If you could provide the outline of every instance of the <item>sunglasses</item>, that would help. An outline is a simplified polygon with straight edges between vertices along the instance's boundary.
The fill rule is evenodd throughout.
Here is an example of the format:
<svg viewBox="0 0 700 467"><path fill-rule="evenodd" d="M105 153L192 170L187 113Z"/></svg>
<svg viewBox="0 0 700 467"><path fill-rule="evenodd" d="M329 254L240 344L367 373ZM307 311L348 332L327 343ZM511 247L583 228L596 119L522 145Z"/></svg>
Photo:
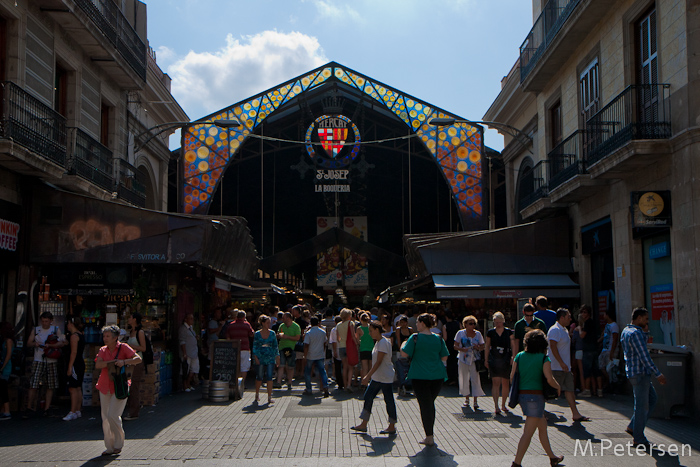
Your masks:
<svg viewBox="0 0 700 467"><path fill-rule="evenodd" d="M470 322L468 322L467 325L476 326L476 323Z"/></svg>

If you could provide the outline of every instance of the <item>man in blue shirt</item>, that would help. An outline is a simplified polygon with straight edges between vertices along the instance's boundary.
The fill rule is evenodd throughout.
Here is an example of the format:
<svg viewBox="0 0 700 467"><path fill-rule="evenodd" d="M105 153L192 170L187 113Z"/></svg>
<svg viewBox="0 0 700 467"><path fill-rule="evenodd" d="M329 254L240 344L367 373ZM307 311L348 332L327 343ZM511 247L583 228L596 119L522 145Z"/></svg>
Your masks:
<svg viewBox="0 0 700 467"><path fill-rule="evenodd" d="M621 343L624 354L626 375L633 388L634 398L634 413L628 426L625 431L632 435L634 447L642 445L651 455L651 447L644 434L646 423L657 402L657 394L651 382L651 374L655 375L661 385L666 385L666 379L653 362L647 347L647 337L643 329L647 326L649 321L648 312L645 308L638 307L633 310L632 323L626 326L621 335Z"/></svg>
<svg viewBox="0 0 700 467"><path fill-rule="evenodd" d="M546 328L545 333L557 322L556 312L548 308L548 299L543 295L537 297L535 302L537 309L535 313L535 317L541 320L545 323Z"/></svg>

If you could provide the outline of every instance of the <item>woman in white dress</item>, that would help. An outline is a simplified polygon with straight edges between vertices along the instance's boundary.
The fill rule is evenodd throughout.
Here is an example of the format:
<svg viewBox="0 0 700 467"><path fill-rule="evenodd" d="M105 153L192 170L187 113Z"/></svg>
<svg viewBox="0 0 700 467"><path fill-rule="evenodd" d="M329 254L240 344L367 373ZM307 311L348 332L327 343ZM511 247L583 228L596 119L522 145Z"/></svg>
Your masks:
<svg viewBox="0 0 700 467"><path fill-rule="evenodd" d="M483 351L485 342L481 333L476 330L477 319L471 315L464 318L462 322L464 329L462 329L456 334L454 342L454 347L459 353L458 358L459 394L466 397L464 407L469 407L470 403L469 399L470 395L474 397L474 409L478 409L478 405L477 398L486 396L481 386L479 374L475 362L481 358L481 351Z"/></svg>

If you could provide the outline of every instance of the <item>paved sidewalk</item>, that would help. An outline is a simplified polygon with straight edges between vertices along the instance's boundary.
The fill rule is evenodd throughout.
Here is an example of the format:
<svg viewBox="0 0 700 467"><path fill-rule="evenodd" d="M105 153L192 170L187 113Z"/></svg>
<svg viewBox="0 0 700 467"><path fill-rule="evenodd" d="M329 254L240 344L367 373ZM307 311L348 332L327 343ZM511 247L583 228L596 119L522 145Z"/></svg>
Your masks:
<svg viewBox="0 0 700 467"><path fill-rule="evenodd" d="M87 408L81 419L69 422L56 418L0 421L0 465L65 466L100 465L130 466L143 465L183 465L204 466L245 465L262 467L316 465L339 467L365 465L407 466L414 465L436 467L468 464L484 466L510 466L525 421L519 409L509 416L494 416L492 398L480 398L480 410L465 409L455 387L445 387L437 402L438 417L435 429L436 447L423 448L418 442L424 435L415 398L397 398L398 432L396 436L378 435L387 422L382 396L376 399L368 434L355 434L349 428L357 423L362 406L361 393L350 394L334 391L331 398L302 396L303 385L295 385L294 391L275 390L276 404L253 406L254 392L249 389L240 401L216 404L202 400L199 391L164 397L156 407L144 407L139 420L124 422L127 439L122 456L104 459L98 456L104 448L99 409ZM684 455L628 455L626 446L614 447L632 441L624 432L632 410L631 396L610 396L605 399L586 399L579 401L579 410L594 420L583 423L571 423L569 409L564 399L546 405L553 415L548 431L554 453L566 456L566 466L700 466L700 426L691 419L651 420L647 432L650 442L685 447ZM534 438L523 465L549 465L537 438Z"/></svg>

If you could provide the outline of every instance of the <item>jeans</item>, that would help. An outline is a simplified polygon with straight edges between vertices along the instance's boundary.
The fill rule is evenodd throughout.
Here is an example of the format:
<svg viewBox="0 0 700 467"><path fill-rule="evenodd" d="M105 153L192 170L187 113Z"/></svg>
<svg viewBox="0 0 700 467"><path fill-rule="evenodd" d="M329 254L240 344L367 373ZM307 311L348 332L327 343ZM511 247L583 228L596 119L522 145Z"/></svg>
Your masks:
<svg viewBox="0 0 700 467"><path fill-rule="evenodd" d="M319 359L317 360L307 360L305 370L305 375L306 391L312 391L311 380L311 371L313 366L316 366L317 371L321 377L322 381L322 385L323 389L328 389L328 380L324 364L324 359Z"/></svg>
<svg viewBox="0 0 700 467"><path fill-rule="evenodd" d="M401 387L411 383L410 379L406 379L407 374L410 367L410 364L408 360L403 358L399 357L396 362L395 366L399 385Z"/></svg>
<svg viewBox="0 0 700 467"><path fill-rule="evenodd" d="M393 383L381 383L370 379L370 383L365 391L363 398L364 402L362 413L359 418L365 421L369 420L371 415L374 399L381 390L384 397L389 423L397 423L397 414L395 402L393 394Z"/></svg>
<svg viewBox="0 0 700 467"><path fill-rule="evenodd" d="M645 427L648 420L649 416L653 411L658 399L657 394L651 382L651 375L637 375L629 378L629 381L632 385L634 396L634 413L628 426L633 432L633 439L635 443L646 443L648 442L644 434Z"/></svg>
<svg viewBox="0 0 700 467"><path fill-rule="evenodd" d="M433 380L428 380L414 379L412 382L414 391L419 405L422 421L426 436L433 436L433 432L436 412L434 403L442 387L443 379Z"/></svg>

